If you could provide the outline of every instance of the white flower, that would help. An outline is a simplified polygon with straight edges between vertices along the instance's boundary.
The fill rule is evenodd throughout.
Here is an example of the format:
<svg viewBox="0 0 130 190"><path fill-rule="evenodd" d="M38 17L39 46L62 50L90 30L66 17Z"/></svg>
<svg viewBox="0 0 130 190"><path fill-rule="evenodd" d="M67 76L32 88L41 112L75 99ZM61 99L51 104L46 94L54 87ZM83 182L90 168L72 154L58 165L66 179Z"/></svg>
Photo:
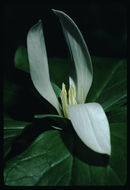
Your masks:
<svg viewBox="0 0 130 190"><path fill-rule="evenodd" d="M70 67L69 84L70 86L67 97L67 93L64 82L62 86L61 96L62 108L51 85L49 72L47 56L41 20L29 30L27 38L27 46L31 77L35 87L42 96L55 107L60 116L64 112L64 116L70 120L77 134L80 138L88 147L97 152L106 154L110 155L111 153L110 137L109 124L105 113L102 107L97 103L84 103L92 83L93 75L92 64L90 55L86 44L82 35L80 31L72 19L62 11L53 10L55 14L59 17L72 59L72 64L71 62Z"/></svg>

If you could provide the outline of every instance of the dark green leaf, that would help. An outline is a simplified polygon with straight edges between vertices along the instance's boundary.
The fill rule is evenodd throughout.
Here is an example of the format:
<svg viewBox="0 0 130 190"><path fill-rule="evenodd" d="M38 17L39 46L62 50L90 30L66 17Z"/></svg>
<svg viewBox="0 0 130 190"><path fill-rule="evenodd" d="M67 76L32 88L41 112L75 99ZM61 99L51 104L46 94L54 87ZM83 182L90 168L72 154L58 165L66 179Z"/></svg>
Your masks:
<svg viewBox="0 0 130 190"><path fill-rule="evenodd" d="M16 137L20 135L22 131L25 127L25 126L29 124L28 122L18 121L14 120L9 117L5 116L4 121L4 157L7 156L7 155L9 152L11 148L12 144L12 143Z"/></svg>
<svg viewBox="0 0 130 190"><path fill-rule="evenodd" d="M73 138L73 135L64 132L56 131L49 131L42 134L33 142L28 149L21 154L12 159L7 162L4 174L5 176L5 185L32 186L41 186L76 185L121 185L125 184L126 180L126 125L123 123L115 123L111 125L111 131L112 153L109 162L104 166L101 165L106 159L105 155L98 154L90 150L82 144L80 140L76 138Z"/></svg>
<svg viewBox="0 0 130 190"><path fill-rule="evenodd" d="M117 109L115 109L109 112L107 115L110 123L113 123L118 121L119 122L126 122L127 120L127 110L126 106L121 106L123 107L117 107Z"/></svg>
<svg viewBox="0 0 130 190"><path fill-rule="evenodd" d="M106 111L112 110L114 108L118 106L116 105L123 105L126 101L127 92L126 81L126 61L124 60L118 60L110 58L103 59L101 58L96 58L93 60L94 72L94 81L87 99L87 103L89 101L93 102L97 102L101 104L105 110Z"/></svg>
<svg viewBox="0 0 130 190"><path fill-rule="evenodd" d="M29 65L28 60L27 49L23 46L19 46L15 53L14 62L16 68L28 73L29 71Z"/></svg>
<svg viewBox="0 0 130 190"><path fill-rule="evenodd" d="M50 131L44 133L36 139L32 145L23 153L21 155L14 159L10 162L8 164L5 171L5 184L16 185L33 185L48 185L55 184L53 185L65 183L68 184L70 177L69 171L71 166L71 162L72 158L70 154L62 141L60 137L60 133L57 131ZM59 172L58 177L55 171L55 170ZM10 165L13 168L9 171L9 170ZM13 169L14 172L12 174L12 169ZM53 175L53 178L50 176ZM58 147L57 145L58 142Z"/></svg>

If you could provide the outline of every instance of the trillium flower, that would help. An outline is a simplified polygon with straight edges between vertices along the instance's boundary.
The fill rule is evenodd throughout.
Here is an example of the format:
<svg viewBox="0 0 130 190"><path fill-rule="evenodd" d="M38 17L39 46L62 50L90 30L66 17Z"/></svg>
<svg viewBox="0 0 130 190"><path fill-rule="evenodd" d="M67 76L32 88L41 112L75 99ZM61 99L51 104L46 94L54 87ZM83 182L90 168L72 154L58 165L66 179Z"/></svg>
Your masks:
<svg viewBox="0 0 130 190"><path fill-rule="evenodd" d="M92 62L87 46L83 37L80 31L77 26L71 18L63 12L56 10L52 10L58 17L60 21L64 34L69 50L71 57L70 71L68 81L69 79L69 89L67 94L66 86L63 82L62 87L61 94L60 96L62 105L60 104L51 84L49 72L47 55L45 43L41 20L29 30L27 37L27 46L31 77L35 87L41 95L43 97L50 103L54 106L57 111L59 115L63 115L70 120L77 134L83 142L83 143L96 152L110 155L111 153L110 137L109 124L105 113L103 109L100 104L96 103L85 103L85 100L92 84L93 76Z"/></svg>

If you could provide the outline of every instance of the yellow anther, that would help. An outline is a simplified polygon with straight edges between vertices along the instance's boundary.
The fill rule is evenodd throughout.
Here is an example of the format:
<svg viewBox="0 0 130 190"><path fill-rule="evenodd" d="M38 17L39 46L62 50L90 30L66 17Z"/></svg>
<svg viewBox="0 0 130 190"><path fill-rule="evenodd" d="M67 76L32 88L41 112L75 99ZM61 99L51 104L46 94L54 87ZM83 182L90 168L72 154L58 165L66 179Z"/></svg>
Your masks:
<svg viewBox="0 0 130 190"><path fill-rule="evenodd" d="M70 105L77 104L76 99L76 92L75 87L71 85L68 92L69 94L69 103Z"/></svg>
<svg viewBox="0 0 130 190"><path fill-rule="evenodd" d="M64 83L62 83L62 90L65 90L66 93L66 87Z"/></svg>
<svg viewBox="0 0 130 190"><path fill-rule="evenodd" d="M62 90L60 95L62 104L63 112L65 117L69 119L70 119L68 112L68 104L71 105L77 104L76 97L76 91L75 86L71 85L68 92L68 103L67 100L67 94L66 87L64 83L62 83ZM81 101L82 105L84 103L84 99L83 88L81 88Z"/></svg>
<svg viewBox="0 0 130 190"><path fill-rule="evenodd" d="M84 92L82 86L81 89L81 104L84 104Z"/></svg>
<svg viewBox="0 0 130 190"><path fill-rule="evenodd" d="M66 88L64 83L62 83L62 90L60 95L62 104L63 112L64 112L64 116L69 119L68 109L67 106L68 106L67 101L67 93Z"/></svg>

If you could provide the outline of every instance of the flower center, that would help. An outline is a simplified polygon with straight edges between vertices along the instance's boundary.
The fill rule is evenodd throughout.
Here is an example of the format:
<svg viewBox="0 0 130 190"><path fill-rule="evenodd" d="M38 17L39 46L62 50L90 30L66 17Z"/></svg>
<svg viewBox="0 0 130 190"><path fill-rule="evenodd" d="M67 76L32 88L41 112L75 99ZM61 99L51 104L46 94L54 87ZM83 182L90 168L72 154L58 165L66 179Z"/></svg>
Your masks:
<svg viewBox="0 0 130 190"><path fill-rule="evenodd" d="M75 86L71 85L70 86L69 90L68 91L68 97L67 99L67 94L66 87L64 83L62 83L62 90L60 95L61 99L62 105L64 116L65 117L69 119L70 119L68 112L68 105L72 105L77 104L76 97L76 91ZM83 88L81 88L81 102L83 105L84 101Z"/></svg>

